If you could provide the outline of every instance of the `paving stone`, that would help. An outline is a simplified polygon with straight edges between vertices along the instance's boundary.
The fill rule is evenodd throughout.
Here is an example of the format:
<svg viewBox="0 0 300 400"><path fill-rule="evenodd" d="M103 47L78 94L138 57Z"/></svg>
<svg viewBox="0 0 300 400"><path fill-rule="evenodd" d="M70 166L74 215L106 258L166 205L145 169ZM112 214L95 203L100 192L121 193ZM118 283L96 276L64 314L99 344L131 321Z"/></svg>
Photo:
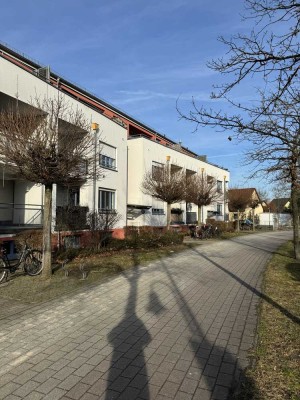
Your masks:
<svg viewBox="0 0 300 400"><path fill-rule="evenodd" d="M108 381L100 378L88 389L88 392L99 396L106 391L106 390L110 384Z"/></svg>
<svg viewBox="0 0 300 400"><path fill-rule="evenodd" d="M81 378L82 377L71 374L73 375L70 375L65 379L63 381L59 383L58 387L62 389L69 390L78 383L81 379Z"/></svg>
<svg viewBox="0 0 300 400"><path fill-rule="evenodd" d="M91 385L93 385L101 376L103 374L98 372L100 371L93 370L90 372L81 379L81 382Z"/></svg>
<svg viewBox="0 0 300 400"><path fill-rule="evenodd" d="M17 376L12 380L15 382L21 384L21 385L25 383L34 377L38 374L36 371L30 370L28 370L23 373L23 374Z"/></svg>
<svg viewBox="0 0 300 400"><path fill-rule="evenodd" d="M211 377L217 377L219 371L219 367L214 365L206 365L206 366L203 372L203 375Z"/></svg>
<svg viewBox="0 0 300 400"><path fill-rule="evenodd" d="M124 391L122 392L118 398L118 400L135 400L138 398L140 391L139 389L131 387L126 387Z"/></svg>
<svg viewBox="0 0 300 400"><path fill-rule="evenodd" d="M81 398L80 400L99 400L99 396L91 394L92 393L85 393Z"/></svg>
<svg viewBox="0 0 300 400"><path fill-rule="evenodd" d="M46 368L48 369L45 369L41 372L35 375L34 377L34 381L41 383L47 380L48 378L53 376L57 372L54 370L50 369Z"/></svg>
<svg viewBox="0 0 300 400"><path fill-rule="evenodd" d="M228 388L224 388L226 387L216 385L216 386L213 392L212 399L215 400L227 400L228 398L229 392Z"/></svg>
<svg viewBox="0 0 300 400"><path fill-rule="evenodd" d="M13 392L13 394L22 398L26 396L31 392L35 390L39 384L40 383L38 383L34 381L28 381L23 385L18 388L18 389Z"/></svg>
<svg viewBox="0 0 300 400"><path fill-rule="evenodd" d="M211 398L211 391L203 389L197 389L193 397L193 400L210 400Z"/></svg>
<svg viewBox="0 0 300 400"><path fill-rule="evenodd" d="M179 383L175 383L170 381L166 381L159 392L159 394L165 396L169 398L174 399L176 394L178 390L180 385Z"/></svg>
<svg viewBox="0 0 300 400"><path fill-rule="evenodd" d="M63 368L70 363L70 361L63 358L60 359L50 365L49 368L53 369L57 371L61 370Z"/></svg>
<svg viewBox="0 0 300 400"><path fill-rule="evenodd" d="M196 380L185 378L182 383L180 387L180 391L191 394L195 394L194 393L197 387L198 383Z"/></svg>
<svg viewBox="0 0 300 400"><path fill-rule="evenodd" d="M5 385L5 384L14 380L17 376L11 373L6 373L8 374L5 374L1 376L0 377L0 388Z"/></svg>
<svg viewBox="0 0 300 400"><path fill-rule="evenodd" d="M181 391L177 392L176 396L175 396L174 400L191 400L193 399L193 395L185 392L179 392Z"/></svg>
<svg viewBox="0 0 300 400"><path fill-rule="evenodd" d="M81 382L80 382L75 385L75 387L74 385L70 391L68 391L66 395L70 398L76 400L80 399L88 390L90 387L90 386Z"/></svg>
<svg viewBox="0 0 300 400"><path fill-rule="evenodd" d="M12 382L8 382L0 388L0 399L6 399L9 395L17 390L20 386L19 384Z"/></svg>
<svg viewBox="0 0 300 400"><path fill-rule="evenodd" d="M44 395L43 400L58 400L62 398L66 392L66 391L59 388L55 388L49 393L45 396Z"/></svg>
<svg viewBox="0 0 300 400"><path fill-rule="evenodd" d="M53 361L52 361L45 359L39 362L35 365L33 365L31 369L35 371L40 372L44 371L46 369L51 367L52 364L53 366Z"/></svg>
<svg viewBox="0 0 300 400"><path fill-rule="evenodd" d="M45 394L49 393L52 389L56 387L62 382L57 379L53 378L50 378L41 384L40 386L36 387L36 391L38 391Z"/></svg>
<svg viewBox="0 0 300 400"><path fill-rule="evenodd" d="M138 373L130 383L130 386L133 387L137 388L142 390L148 383L148 379L147 375L145 375Z"/></svg>
<svg viewBox="0 0 300 400"><path fill-rule="evenodd" d="M183 360L179 360L175 365L175 369L183 371L187 371L189 368L191 364L191 361Z"/></svg>

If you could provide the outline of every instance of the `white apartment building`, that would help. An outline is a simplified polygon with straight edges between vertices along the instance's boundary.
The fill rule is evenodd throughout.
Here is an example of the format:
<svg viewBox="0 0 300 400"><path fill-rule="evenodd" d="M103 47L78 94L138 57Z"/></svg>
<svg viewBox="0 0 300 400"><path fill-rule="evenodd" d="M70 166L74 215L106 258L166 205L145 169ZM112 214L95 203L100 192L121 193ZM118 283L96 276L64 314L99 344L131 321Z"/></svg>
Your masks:
<svg viewBox="0 0 300 400"><path fill-rule="evenodd" d="M18 101L19 106L25 107L33 103L35 98L57 98L58 94L63 97L70 107L81 111L87 120L98 125L97 131L91 130L90 134L95 137L95 154L101 166L101 174L95 182L87 182L69 189L55 185L53 192L53 214L55 227L55 217L60 208L67 205L78 206L90 211L106 208L116 209L122 217L115 229L123 230L126 223L126 200L127 186L126 182L127 158L127 130L117 122L95 109L62 91L51 80L51 75L46 79L38 77L38 72L27 71L28 66L25 61L19 65L19 60L0 57L0 108L3 109ZM43 186L22 180L16 173L5 165L0 165L1 178L0 193L0 234L13 233L21 228L36 227L41 226L43 205L44 190Z"/></svg>
<svg viewBox="0 0 300 400"><path fill-rule="evenodd" d="M200 219L204 224L208 218L212 218L216 220L223 220L227 218L228 210L226 199L226 189L230 176L229 171L207 162L204 157L199 157L194 153L186 151L180 144L171 146L167 146L144 136L128 137L128 225L139 226L149 225L152 226L166 226L166 203L143 193L141 188L145 173L152 170L152 167L165 165L168 156L170 168L181 168L185 170L186 175L199 174L204 174L215 179L219 195L217 200L212 204L203 207ZM198 219L198 207L194 204L182 202L177 204L173 204L171 210L171 223L176 224L182 224L195 223Z"/></svg>
<svg viewBox="0 0 300 400"><path fill-rule="evenodd" d="M0 109L4 109L17 101L20 106L26 107L31 106L35 98L54 98L62 95L72 107L80 109L91 124L96 124L100 129L89 131L95 141L95 156L104 173L92 182L88 181L70 189L55 186L53 193L53 226L55 230L55 217L62 206L73 205L90 211L106 209L115 210L122 216L113 233L117 236L122 236L124 226L166 225L166 205L158 200L145 195L141 192L141 184L144 175L155 163L164 164L169 155L171 164L180 167L192 174L201 170L216 179L220 196L219 201L203 209L203 221L210 217L223 220L228 212L224 189L229 181L229 171L207 162L204 157L199 157L194 153L102 100L73 84L42 66L5 46L0 43ZM1 180L0 191L0 238L26 228L41 227L44 197L44 188L40 185L24 181L6 165L0 165ZM173 210L172 218L174 223L187 223L196 221L197 206L190 204L180 203L172 206Z"/></svg>

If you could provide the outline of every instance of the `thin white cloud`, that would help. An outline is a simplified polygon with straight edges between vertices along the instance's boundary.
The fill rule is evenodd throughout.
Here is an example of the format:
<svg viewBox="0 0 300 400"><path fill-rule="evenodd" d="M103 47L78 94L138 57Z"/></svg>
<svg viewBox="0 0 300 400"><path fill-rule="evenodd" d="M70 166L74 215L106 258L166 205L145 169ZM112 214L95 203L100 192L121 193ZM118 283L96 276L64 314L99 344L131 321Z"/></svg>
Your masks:
<svg viewBox="0 0 300 400"><path fill-rule="evenodd" d="M192 92L180 93L182 94L175 93L161 92L137 90L135 91L125 90L121 90L117 92L117 96L112 99L119 104L129 104L137 102L153 100L159 101L163 99L170 99L175 101L179 98L179 101L186 101L191 102L192 98L196 101L203 101L207 102L212 100L210 97L210 93L204 92L197 92L199 93Z"/></svg>

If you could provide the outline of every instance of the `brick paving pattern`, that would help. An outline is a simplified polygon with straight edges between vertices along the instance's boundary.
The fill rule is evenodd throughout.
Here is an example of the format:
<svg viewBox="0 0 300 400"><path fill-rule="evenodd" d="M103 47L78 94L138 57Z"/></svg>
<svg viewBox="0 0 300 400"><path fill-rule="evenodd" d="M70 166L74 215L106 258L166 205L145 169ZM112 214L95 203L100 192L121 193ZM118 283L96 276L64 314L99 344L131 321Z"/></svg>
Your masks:
<svg viewBox="0 0 300 400"><path fill-rule="evenodd" d="M279 245L291 237L290 232L271 232L237 238L231 241L202 243L197 247L180 254L161 259L147 267L140 267L79 293L28 308L13 306L11 313L7 312L8 303L0 300L0 308L4 306L0 319L0 399L11 400L23 399L30 400L97 400L153 400L224 400L229 399L243 377L243 370L248 364L247 353L254 343L257 320L257 306L260 300L260 288L264 266Z"/></svg>

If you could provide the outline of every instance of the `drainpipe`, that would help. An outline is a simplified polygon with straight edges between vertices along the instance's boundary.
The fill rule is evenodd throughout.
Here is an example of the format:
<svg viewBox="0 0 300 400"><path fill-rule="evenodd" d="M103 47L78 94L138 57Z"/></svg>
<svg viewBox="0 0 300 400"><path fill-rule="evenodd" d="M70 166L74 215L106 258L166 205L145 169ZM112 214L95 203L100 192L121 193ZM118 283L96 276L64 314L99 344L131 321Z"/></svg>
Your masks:
<svg viewBox="0 0 300 400"><path fill-rule="evenodd" d="M93 212L94 214L96 210L96 181L97 161L97 133L99 128L99 124L95 123L92 123L91 126L92 130L94 134L94 157L93 176L93 200L92 204Z"/></svg>

